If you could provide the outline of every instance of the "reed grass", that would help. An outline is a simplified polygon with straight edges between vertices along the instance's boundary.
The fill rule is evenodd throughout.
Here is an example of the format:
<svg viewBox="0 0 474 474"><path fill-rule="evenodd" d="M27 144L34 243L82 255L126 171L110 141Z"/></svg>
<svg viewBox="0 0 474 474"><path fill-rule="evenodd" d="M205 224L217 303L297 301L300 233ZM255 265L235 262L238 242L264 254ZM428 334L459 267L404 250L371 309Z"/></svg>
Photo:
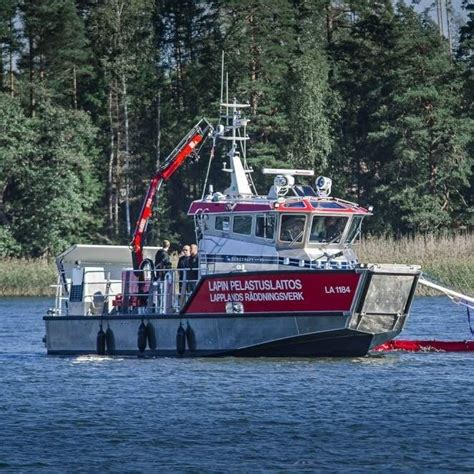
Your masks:
<svg viewBox="0 0 474 474"><path fill-rule="evenodd" d="M425 273L447 286L470 295L474 295L474 234L459 234L451 236L437 236L433 235L397 238L366 236L355 248L362 263L397 263L416 264L420 265ZM0 263L0 296L53 296L55 291L51 286L56 283L56 269L53 261L45 259L2 259ZM419 294L437 294L419 285Z"/></svg>
<svg viewBox="0 0 474 474"><path fill-rule="evenodd" d="M367 237L363 238L357 250L360 261L366 263L395 263L416 264L421 266L424 273L446 286L469 295L474 295L474 234L437 235L421 235L410 237L395 238L391 237ZM420 285L418 294L436 294L434 291Z"/></svg>
<svg viewBox="0 0 474 474"><path fill-rule="evenodd" d="M49 285L56 284L57 278L56 268L53 261L45 259L0 259L0 296L53 296L56 290Z"/></svg>

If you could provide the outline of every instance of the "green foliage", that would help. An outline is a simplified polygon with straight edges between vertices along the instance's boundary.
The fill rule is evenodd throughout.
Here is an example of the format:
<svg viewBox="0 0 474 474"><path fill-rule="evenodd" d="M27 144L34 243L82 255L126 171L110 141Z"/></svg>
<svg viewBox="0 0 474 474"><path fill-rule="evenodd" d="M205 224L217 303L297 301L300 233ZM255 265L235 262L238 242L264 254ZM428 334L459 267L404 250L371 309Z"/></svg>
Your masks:
<svg viewBox="0 0 474 474"><path fill-rule="evenodd" d="M257 170L263 166L312 168L333 178L335 195L376 206L376 214L369 224L373 232L413 233L472 228L473 206L473 87L472 64L474 11L468 1L463 2L469 20L461 27L458 53L451 59L447 43L433 23L401 3L394 7L390 0L365 1L289 0L108 0L103 2L86 0L4 0L0 5L0 157L0 255L52 255L75 241L129 243L124 217L129 204L132 226L139 213L146 187L157 166L201 116L215 118L219 111L221 54L224 50L229 78L229 101L250 102L249 163ZM190 201L200 197L208 160L203 159L196 163L187 163L163 189L147 234L149 244L166 237L183 242L194 241L193 225L186 215ZM220 171L227 152L225 144L219 144L210 171L210 181L218 191L227 188L227 177ZM253 175L259 189L264 183L260 172ZM201 153L204 158L211 150L208 143Z"/></svg>
<svg viewBox="0 0 474 474"><path fill-rule="evenodd" d="M32 114L35 110L36 104L43 99L52 99L65 106L77 108L79 99L79 86L82 78L91 74L91 69L88 64L89 52L82 19L78 15L74 0L44 0L40 2L33 0L22 0L21 5L21 18L24 24L23 35L28 48L24 51L20 65L28 82L29 92L29 106Z"/></svg>
<svg viewBox="0 0 474 474"><path fill-rule="evenodd" d="M6 226L0 226L0 258L9 257L14 257L20 254L21 248L19 244L13 236L10 228Z"/></svg>
<svg viewBox="0 0 474 474"><path fill-rule="evenodd" d="M386 199L380 193L381 189L389 192L390 212L400 217L396 229L400 232L415 231L428 232L453 225L460 228L465 220L467 211L463 195L467 194L472 163L468 156L466 147L473 131L471 119L461 117L462 85L457 67L451 63L445 44L431 23L425 23L409 8L400 5L394 24L395 33L393 68L390 78L390 90L386 107L379 109L380 128L368 137L371 144L390 143L390 161L380 162L378 185L378 202L383 203Z"/></svg>
<svg viewBox="0 0 474 474"><path fill-rule="evenodd" d="M329 67L324 48L322 16L316 14L321 8L316 9L314 3L302 1L299 6L297 13L297 41L298 47L291 62L288 80L288 95L287 99L290 137L288 152L290 162L297 167L312 169L323 175L327 170L328 164L327 159L333 145L332 126L333 121L338 118L337 97L329 87Z"/></svg>
<svg viewBox="0 0 474 474"><path fill-rule="evenodd" d="M295 13L288 0L234 0L223 3L221 11L223 25L225 33L224 49L228 52L228 58L230 101L235 96L241 100L249 102L251 115L250 135L255 140L250 143L250 155L256 167L267 166L281 166L286 158L281 151L288 139L288 121L284 100L287 91L289 68L295 48Z"/></svg>
<svg viewBox="0 0 474 474"><path fill-rule="evenodd" d="M97 153L94 146L95 130L86 114L76 111L69 111L44 103L38 111L37 117L30 122L36 130L32 149L18 162L12 175L11 196L7 209L13 234L21 246L24 254L33 256L54 255L76 241L87 241L89 235L96 229L98 222L92 212L100 190L99 184L92 174L92 163Z"/></svg>
<svg viewBox="0 0 474 474"><path fill-rule="evenodd" d="M25 117L18 101L11 98L4 93L0 93L0 218L0 256L4 257L20 255L21 246L15 238L13 221L9 211L9 207L15 198L14 181L24 162L34 149L35 134L31 120Z"/></svg>
<svg viewBox="0 0 474 474"><path fill-rule="evenodd" d="M373 231L391 230L397 233L433 231L451 226L462 227L466 222L468 208L465 197L469 191L469 180L472 164L467 149L469 138L472 134L472 120L461 115L462 77L458 66L452 63L445 42L431 22L424 19L400 2L395 13L391 13L389 8L378 14L373 11L361 11L359 18L351 27L351 34L333 46L335 62L335 85L341 93L346 104L342 118L341 143L334 160L344 168L344 162L348 163L357 200L375 205L378 215L371 223Z"/></svg>

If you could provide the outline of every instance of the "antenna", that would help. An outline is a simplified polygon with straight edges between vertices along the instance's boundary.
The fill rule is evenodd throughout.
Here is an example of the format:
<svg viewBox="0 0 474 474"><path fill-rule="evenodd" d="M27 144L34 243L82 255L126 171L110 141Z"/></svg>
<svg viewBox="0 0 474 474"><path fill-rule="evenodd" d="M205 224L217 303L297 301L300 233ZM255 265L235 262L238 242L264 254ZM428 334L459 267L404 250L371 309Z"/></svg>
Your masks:
<svg viewBox="0 0 474 474"><path fill-rule="evenodd" d="M229 91L228 76L228 72L226 72L226 125L229 125L229 106L228 108L229 100Z"/></svg>
<svg viewBox="0 0 474 474"><path fill-rule="evenodd" d="M226 52L222 51L221 62L221 81L220 100L220 115L222 115L222 108L224 89L224 71L225 57L225 53Z"/></svg>

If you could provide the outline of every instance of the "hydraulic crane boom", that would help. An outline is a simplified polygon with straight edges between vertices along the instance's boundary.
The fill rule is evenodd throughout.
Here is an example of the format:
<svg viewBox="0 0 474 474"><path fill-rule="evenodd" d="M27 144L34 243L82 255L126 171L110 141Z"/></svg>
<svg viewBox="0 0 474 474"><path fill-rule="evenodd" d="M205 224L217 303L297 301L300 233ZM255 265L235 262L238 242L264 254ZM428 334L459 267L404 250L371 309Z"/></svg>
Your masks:
<svg viewBox="0 0 474 474"><path fill-rule="evenodd" d="M187 158L195 152L197 146L205 139L208 132L213 130L212 126L207 120L203 118L193 127L170 154L159 168L150 182L135 229L133 237L130 245L134 270L139 270L143 260L143 237L149 220L152 214L152 208L155 195L159 190L163 182L168 180L181 166Z"/></svg>

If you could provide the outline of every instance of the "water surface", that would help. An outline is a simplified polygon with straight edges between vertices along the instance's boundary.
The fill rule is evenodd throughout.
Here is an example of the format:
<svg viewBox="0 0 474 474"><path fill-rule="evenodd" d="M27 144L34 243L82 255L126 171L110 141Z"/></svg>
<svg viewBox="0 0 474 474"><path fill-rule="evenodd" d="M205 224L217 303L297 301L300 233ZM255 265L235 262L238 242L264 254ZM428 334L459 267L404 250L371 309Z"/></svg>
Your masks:
<svg viewBox="0 0 474 474"><path fill-rule="evenodd" d="M29 472L83 472L110 471L143 472L365 472L474 472L474 466L474 353L390 353L350 359L155 359L46 356L41 340L44 334L42 315L51 302L47 299L4 299L0 300L0 470ZM404 338L439 338L455 340L470 338L465 311L445 298L417 298Z"/></svg>

